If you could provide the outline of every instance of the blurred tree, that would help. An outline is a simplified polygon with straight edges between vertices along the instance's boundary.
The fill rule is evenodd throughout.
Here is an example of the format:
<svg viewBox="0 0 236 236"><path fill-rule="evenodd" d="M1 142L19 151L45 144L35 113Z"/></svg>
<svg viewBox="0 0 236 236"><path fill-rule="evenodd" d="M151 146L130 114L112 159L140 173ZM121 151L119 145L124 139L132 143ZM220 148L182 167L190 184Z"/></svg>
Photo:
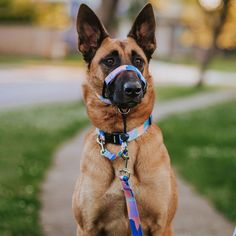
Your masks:
<svg viewBox="0 0 236 236"><path fill-rule="evenodd" d="M57 28L64 28L68 25L69 21L68 11L64 3L55 3L38 0L0 0L0 23L9 24L34 24L42 26Z"/></svg>
<svg viewBox="0 0 236 236"><path fill-rule="evenodd" d="M19 24L24 23L31 23L34 21L35 11L32 1L28 0L0 0L0 23L15 23Z"/></svg>
<svg viewBox="0 0 236 236"><path fill-rule="evenodd" d="M35 3L35 20L34 22L38 25L53 28L63 29L68 26L70 21L67 7L64 3L52 2L37 2L39 3Z"/></svg>
<svg viewBox="0 0 236 236"><path fill-rule="evenodd" d="M99 10L99 14L104 25L110 34L115 34L118 24L116 16L117 7L118 7L119 0L102 0L101 3Z"/></svg>
<svg viewBox="0 0 236 236"><path fill-rule="evenodd" d="M132 0L130 3L130 5L128 11L128 15L127 15L130 19L134 19L137 15L139 11L143 8L145 4L149 2L150 1L144 0Z"/></svg>
<svg viewBox="0 0 236 236"><path fill-rule="evenodd" d="M202 6L203 10L207 16L208 17L212 17L214 21L210 24L211 28L211 32L212 38L210 46L204 52L201 58L200 59L200 74L199 79L196 86L200 87L203 85L204 79L204 75L207 68L217 51L218 47L218 39L220 35L223 31L223 28L226 23L227 17L229 13L229 5L231 0L223 0L222 5L223 5L217 14L211 13L209 13L207 9Z"/></svg>
<svg viewBox="0 0 236 236"><path fill-rule="evenodd" d="M200 52L199 60L200 64L199 71L199 79L196 86L202 86L204 82L205 72L208 66L216 54L220 49L228 49L236 47L236 33L235 29L236 21L236 0L217 0L213 1L203 0L193 0L191 1L184 1L186 4L183 16L183 21L187 24L188 29L183 36L184 41L189 44L198 48Z"/></svg>

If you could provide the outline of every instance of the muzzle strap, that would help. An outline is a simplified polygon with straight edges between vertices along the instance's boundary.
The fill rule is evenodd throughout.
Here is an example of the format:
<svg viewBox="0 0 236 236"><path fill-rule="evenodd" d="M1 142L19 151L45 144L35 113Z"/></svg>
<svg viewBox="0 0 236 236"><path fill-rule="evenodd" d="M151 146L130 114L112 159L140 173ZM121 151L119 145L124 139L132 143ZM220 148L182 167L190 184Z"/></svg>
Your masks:
<svg viewBox="0 0 236 236"><path fill-rule="evenodd" d="M142 74L135 66L131 65L122 65L120 66L114 70L106 77L104 82L105 82L106 85L109 85L117 76L118 75L123 72L126 71L134 71L138 76L141 81L146 85L146 81Z"/></svg>
<svg viewBox="0 0 236 236"><path fill-rule="evenodd" d="M109 105L113 104L112 103L109 99L97 94L96 94L99 99L104 103Z"/></svg>
<svg viewBox="0 0 236 236"><path fill-rule="evenodd" d="M143 76L139 69L132 65L122 65L112 71L105 79L103 88L102 95L97 95L97 96L103 103L111 105L113 103L106 97L105 93L106 89L119 74L125 71L132 71L136 73L138 77L141 81L143 85L144 91L146 91L147 84L146 80Z"/></svg>

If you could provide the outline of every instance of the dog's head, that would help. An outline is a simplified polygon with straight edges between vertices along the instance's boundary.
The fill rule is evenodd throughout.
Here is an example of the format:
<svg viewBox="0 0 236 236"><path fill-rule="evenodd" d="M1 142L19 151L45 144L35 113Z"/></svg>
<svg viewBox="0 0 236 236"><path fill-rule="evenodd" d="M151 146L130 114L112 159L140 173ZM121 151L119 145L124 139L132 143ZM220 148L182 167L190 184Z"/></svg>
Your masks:
<svg viewBox="0 0 236 236"><path fill-rule="evenodd" d="M148 64L156 47L155 32L155 18L151 4L147 4L138 15L127 37L127 39L123 40L112 39L109 35L100 21L93 11L89 7L82 3L79 10L77 19L78 47L88 65L88 77L90 86L97 95L102 95L110 100L112 104L120 108L132 108L140 104L149 88L150 78L149 80ZM130 70L125 70L120 72L108 85L104 83L105 78L113 71L122 65L132 65L138 69L145 79L141 80L137 72ZM146 87L145 80L147 80L147 89Z"/></svg>

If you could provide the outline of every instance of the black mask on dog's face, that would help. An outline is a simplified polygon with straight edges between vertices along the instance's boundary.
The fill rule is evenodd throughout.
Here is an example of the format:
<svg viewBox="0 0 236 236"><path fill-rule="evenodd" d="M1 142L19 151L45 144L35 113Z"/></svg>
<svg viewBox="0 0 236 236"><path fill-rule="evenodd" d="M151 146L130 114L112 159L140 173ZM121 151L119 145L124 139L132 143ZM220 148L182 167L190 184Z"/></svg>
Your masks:
<svg viewBox="0 0 236 236"><path fill-rule="evenodd" d="M106 78L104 82L103 93L102 92L103 98L108 99L111 103L119 108L131 108L135 106L140 103L146 91L146 81L139 70L135 67L131 65L122 65L110 73Z"/></svg>

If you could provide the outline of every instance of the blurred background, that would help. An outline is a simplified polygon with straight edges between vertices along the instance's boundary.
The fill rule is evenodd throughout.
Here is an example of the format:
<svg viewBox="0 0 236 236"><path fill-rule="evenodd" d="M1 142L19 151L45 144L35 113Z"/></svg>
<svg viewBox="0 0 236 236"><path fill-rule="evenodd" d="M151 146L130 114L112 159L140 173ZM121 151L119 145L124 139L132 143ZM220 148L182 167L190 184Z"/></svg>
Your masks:
<svg viewBox="0 0 236 236"><path fill-rule="evenodd" d="M232 224L236 222L236 208L234 203L236 198L236 144L236 111L235 107L236 69L236 0L95 0L0 0L0 236L65 235L73 235L64 230L69 226L61 219L55 218L55 214L62 215L68 211L71 218L70 199L72 190L68 189L66 198L69 202L65 203L65 199L49 199L55 195L63 195L60 190L53 188L59 183L49 177L52 172L58 177L64 173L62 169L67 167L70 176L71 166L63 161L59 169L55 152L58 146L88 124L88 121L82 101L81 85L86 73L86 66L77 50L76 17L80 3L86 3L96 12L110 33L112 37L125 38L138 12L148 2L153 4L157 25L157 47L150 68L155 84L160 108L170 114L179 109L181 114L169 117L160 123L165 135L165 139L178 175L189 183L196 193L208 199L207 205L224 215L216 222L208 221L212 228L221 225L219 221L226 222L221 231L210 228L208 233L202 231L201 235L226 235L227 227L231 230ZM194 235L193 228L185 229L185 225L180 219L177 229L178 235ZM192 108L226 100L230 101L193 113ZM197 222L202 214L195 209L187 211L192 222ZM65 186L74 184L74 175ZM46 224L53 218L58 219L57 223ZM193 101L189 105L178 99ZM195 99L190 100L194 96L198 96L198 106ZM194 211L200 214L191 219ZM205 217L216 219L204 212ZM189 113L183 113L185 105ZM58 201L54 209L52 204ZM204 226L196 224L199 229ZM66 205L67 209L58 206ZM198 207L200 211L206 207ZM47 189L54 189L53 193ZM48 213L47 208L52 214Z"/></svg>
<svg viewBox="0 0 236 236"><path fill-rule="evenodd" d="M19 56L34 56L53 59L62 59L72 54L76 53L77 46L76 44L77 40L75 28L75 21L79 5L84 2L91 6L99 15L112 36L121 38L125 37L130 27L131 21L142 7L148 1L142 0L134 0L130 1L120 0L111 1L105 0L101 1L57 0L1 0L0 5L0 32L1 36L0 49L0 53L4 55ZM157 31L157 35L158 49L155 56L161 59L192 63L199 63L202 71L209 65L214 57L221 58L231 58L235 57L236 34L235 30L236 14L236 4L234 0L190 0L186 1L182 0L154 0L150 1L155 9L158 24Z"/></svg>
<svg viewBox="0 0 236 236"><path fill-rule="evenodd" d="M22 61L26 59L35 61L39 60L68 61L73 61L73 56L77 54L77 39L75 23L77 11L80 4L84 1L96 11L112 36L120 38L124 38L129 30L131 23L137 13L147 1L143 0L134 0L130 1L120 0L109 1L103 0L94 1L64 0L1 0L0 5L0 31L1 39L0 43L1 63L7 62ZM157 48L154 58L161 61L184 64L197 65L199 69L197 77L195 75L195 84L200 87L204 82L204 75L207 68L221 69L232 71L235 67L235 59L236 37L235 27L236 21L236 4L234 0L190 0L186 1L182 0L154 0L149 2L153 4L156 14L157 26ZM79 60L76 55L75 60Z"/></svg>

